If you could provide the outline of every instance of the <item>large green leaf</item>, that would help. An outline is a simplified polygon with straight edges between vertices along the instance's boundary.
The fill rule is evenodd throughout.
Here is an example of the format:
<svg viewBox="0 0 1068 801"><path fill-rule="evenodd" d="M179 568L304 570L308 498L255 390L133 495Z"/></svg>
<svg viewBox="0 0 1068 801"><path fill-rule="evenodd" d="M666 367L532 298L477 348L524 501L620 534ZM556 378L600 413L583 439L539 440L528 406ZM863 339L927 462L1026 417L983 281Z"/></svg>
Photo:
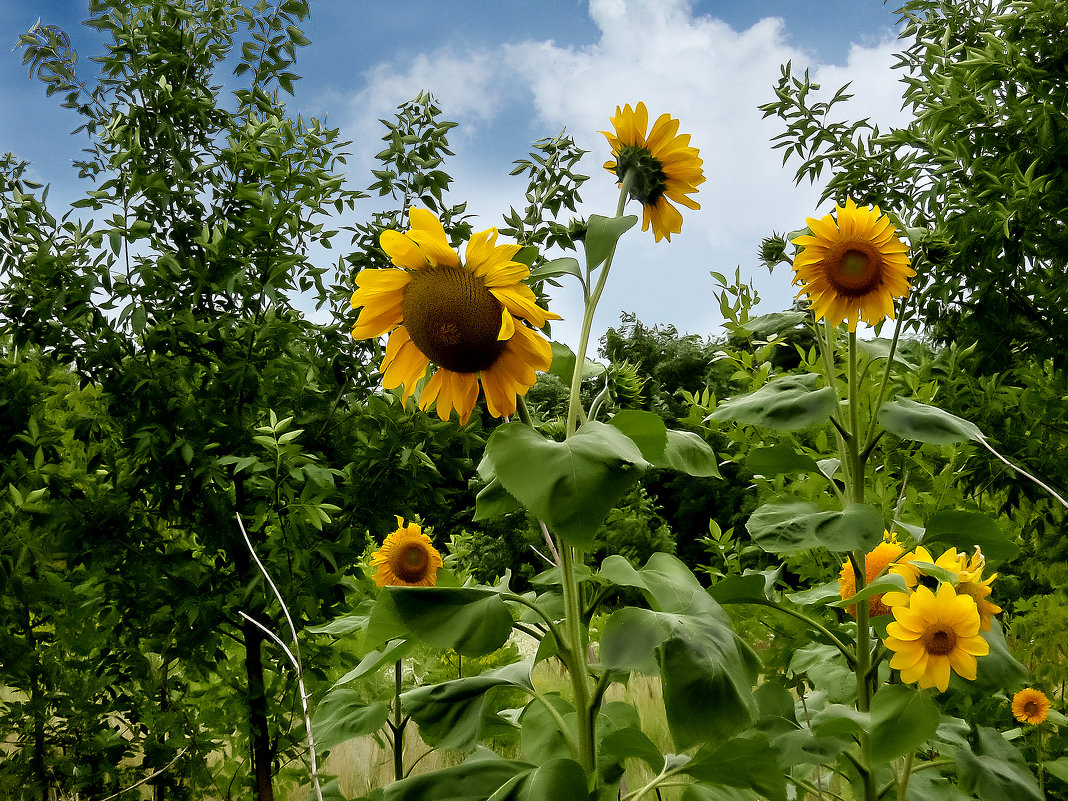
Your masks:
<svg viewBox="0 0 1068 801"><path fill-rule="evenodd" d="M641 590L652 607L659 611L683 614L709 614L726 623L727 618L718 604L708 593L685 563L672 555L655 551L643 567L637 569L624 557L612 554L604 560L599 573L600 577L616 585L634 587Z"/></svg>
<svg viewBox="0 0 1068 801"><path fill-rule="evenodd" d="M798 452L784 443L768 447L753 449L746 458L745 467L755 475L760 475L770 478L784 473L803 472L820 472L817 462L809 456Z"/></svg>
<svg viewBox="0 0 1068 801"><path fill-rule="evenodd" d="M983 801L1004 801L1009 798L1015 801L1044 801L1037 782L1022 754L995 729L979 725L977 729L979 746L975 752L969 746L957 749L955 759L960 787L966 792L974 793Z"/></svg>
<svg viewBox="0 0 1068 801"><path fill-rule="evenodd" d="M577 723L573 705L557 693L546 693L539 700L533 701L526 706L520 716L521 734L520 739L523 756L531 762L540 764L552 759L572 756L567 737L555 718L545 706L550 704L565 721L569 719L576 723L567 734L573 738L577 738Z"/></svg>
<svg viewBox="0 0 1068 801"><path fill-rule="evenodd" d="M484 801L518 776L531 773L533 766L522 762L493 758L471 759L457 766L410 777L398 782L394 782L373 792L369 797L369 801Z"/></svg>
<svg viewBox="0 0 1068 801"><path fill-rule="evenodd" d="M428 744L445 749L466 750L478 741L483 722L487 691L500 686L515 686L531 691L530 676L531 662L513 663L478 675L413 689L401 694L401 704L420 727L420 735Z"/></svg>
<svg viewBox="0 0 1068 801"><path fill-rule="evenodd" d="M973 688L977 686L993 692L1006 691L1023 687L1028 680L1029 673L1026 667L1017 660L1006 642L1003 629L998 618L994 617L991 621L991 629L981 634L991 647L989 653L978 658L977 679L972 683L952 675L951 682L960 682Z"/></svg>
<svg viewBox="0 0 1068 801"><path fill-rule="evenodd" d="M686 772L703 783L711 785L720 785L738 788L751 788L771 801L786 801L786 782L766 735L759 732L751 732L722 742L714 741L701 747L686 766Z"/></svg>
<svg viewBox="0 0 1068 801"><path fill-rule="evenodd" d="M940 712L929 692L902 685L886 685L879 689L871 701L871 754L875 763L884 763L906 754L918 748L935 734L939 724Z"/></svg>
<svg viewBox="0 0 1068 801"><path fill-rule="evenodd" d="M587 268L592 271L601 265L608 257L615 247L618 240L623 234L637 223L638 218L633 215L618 217L606 217L594 214L589 217L583 243L586 254Z"/></svg>
<svg viewBox="0 0 1068 801"><path fill-rule="evenodd" d="M487 520L522 509L522 505L516 498L506 491L500 481L494 476L490 482L477 493L473 520L478 521Z"/></svg>
<svg viewBox="0 0 1068 801"><path fill-rule="evenodd" d="M979 428L970 422L938 408L902 398L884 403L879 412L878 419L883 428L901 438L935 444L948 444L969 440L978 441L984 438Z"/></svg>
<svg viewBox="0 0 1068 801"><path fill-rule="evenodd" d="M834 411L837 403L834 390L829 387L816 388L821 379L818 373L786 376L772 380L754 392L721 403L706 419L718 421L729 421L787 431L801 429L827 420Z"/></svg>
<svg viewBox="0 0 1068 801"><path fill-rule="evenodd" d="M681 749L734 734L750 725L757 715L752 688L759 670L759 659L726 623L707 613L695 615L674 614L626 606L611 615L605 625L601 646L601 660L608 667L623 670L635 670L652 675L659 671L669 728L677 746Z"/></svg>
<svg viewBox="0 0 1068 801"><path fill-rule="evenodd" d="M582 272L578 261L572 257L562 257L546 263L532 270L529 277L528 281L532 282L565 275L572 275L576 277L582 278Z"/></svg>
<svg viewBox="0 0 1068 801"><path fill-rule="evenodd" d="M537 517L544 521L568 543L589 550L604 519L623 493L649 465L633 441L615 427L591 421L582 425L575 434L563 442L548 441L528 426L518 422L507 423L497 428L488 441L485 458L490 460L504 488Z"/></svg>
<svg viewBox="0 0 1068 801"><path fill-rule="evenodd" d="M360 703L360 695L356 691L344 688L331 690L317 706L312 721L312 726L316 744L319 748L328 749L352 739L374 733L385 725L389 711L388 705L383 702L377 702L367 705Z"/></svg>
<svg viewBox="0 0 1068 801"><path fill-rule="evenodd" d="M763 505L752 514L746 526L756 544L767 552L789 555L821 547L838 552L860 549L866 551L874 547L883 538L884 522L881 513L873 507L862 504L853 504L840 511L822 511L814 504L805 501Z"/></svg>
<svg viewBox="0 0 1068 801"><path fill-rule="evenodd" d="M677 470L692 476L721 478L716 454L708 444L695 433L668 429L660 417L650 412L635 410L624 410L611 417L609 424L619 429L635 442L645 459L655 467Z"/></svg>
<svg viewBox="0 0 1068 801"><path fill-rule="evenodd" d="M482 656L500 648L508 639L512 626L511 614L498 592L490 588L466 587L384 587L373 609L365 636L365 643L370 646L410 634L436 647L455 650L465 656Z"/></svg>
<svg viewBox="0 0 1068 801"><path fill-rule="evenodd" d="M938 542L954 546L961 550L970 551L975 545L979 546L986 557L993 561L1004 561L1014 558L1019 552L1019 547L1004 534L995 520L988 516L979 512L963 510L949 510L936 513L927 521L922 544Z"/></svg>

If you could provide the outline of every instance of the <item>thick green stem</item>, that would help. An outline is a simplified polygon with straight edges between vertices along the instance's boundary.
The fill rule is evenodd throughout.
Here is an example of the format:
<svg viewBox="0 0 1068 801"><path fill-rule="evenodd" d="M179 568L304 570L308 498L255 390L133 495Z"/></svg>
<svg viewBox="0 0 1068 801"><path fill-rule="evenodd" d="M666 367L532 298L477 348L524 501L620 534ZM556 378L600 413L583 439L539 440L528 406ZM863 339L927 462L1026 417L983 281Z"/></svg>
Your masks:
<svg viewBox="0 0 1068 801"><path fill-rule="evenodd" d="M589 671L583 630L581 600L575 574L576 549L568 544L560 542L558 549L561 556L567 645L566 652L562 655L566 660L573 691L578 727L578 762L588 774L592 774L595 767L595 739L594 722L590 712L592 706L589 682Z"/></svg>

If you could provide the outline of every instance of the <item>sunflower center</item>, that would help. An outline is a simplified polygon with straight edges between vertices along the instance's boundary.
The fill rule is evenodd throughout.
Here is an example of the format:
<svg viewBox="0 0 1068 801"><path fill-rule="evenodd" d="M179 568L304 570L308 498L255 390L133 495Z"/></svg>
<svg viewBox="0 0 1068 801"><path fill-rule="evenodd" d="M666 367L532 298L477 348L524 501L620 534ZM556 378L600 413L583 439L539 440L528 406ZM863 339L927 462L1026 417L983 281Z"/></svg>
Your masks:
<svg viewBox="0 0 1068 801"><path fill-rule="evenodd" d="M924 644L928 653L934 655L946 655L953 651L956 646L957 639L956 634L953 630L944 628L935 628L927 631L924 637Z"/></svg>
<svg viewBox="0 0 1068 801"><path fill-rule="evenodd" d="M622 181L628 172L633 172L629 194L631 198L635 199L644 205L654 205L664 193L667 177L660 162L646 147L638 145L626 145L621 148L616 160L615 174Z"/></svg>
<svg viewBox="0 0 1068 801"><path fill-rule="evenodd" d="M412 583L420 581L426 577L430 561L430 553L426 546L419 542L410 542L402 545L394 550L389 559L390 567L394 574L400 579L406 582Z"/></svg>
<svg viewBox="0 0 1068 801"><path fill-rule="evenodd" d="M1029 701L1024 704L1023 710L1026 716L1031 717L1038 716L1039 712L1038 704L1034 701Z"/></svg>
<svg viewBox="0 0 1068 801"><path fill-rule="evenodd" d="M884 265L878 250L869 243L861 241L847 241L833 244L829 249L826 260L826 275L828 281L837 294L855 297L863 296L877 287L882 280Z"/></svg>
<svg viewBox="0 0 1068 801"><path fill-rule="evenodd" d="M411 339L423 354L443 368L459 373L474 373L493 365L502 352L505 343L496 339L501 328L502 306L480 279L461 267L437 267L416 271L406 289L402 305L404 324Z"/></svg>

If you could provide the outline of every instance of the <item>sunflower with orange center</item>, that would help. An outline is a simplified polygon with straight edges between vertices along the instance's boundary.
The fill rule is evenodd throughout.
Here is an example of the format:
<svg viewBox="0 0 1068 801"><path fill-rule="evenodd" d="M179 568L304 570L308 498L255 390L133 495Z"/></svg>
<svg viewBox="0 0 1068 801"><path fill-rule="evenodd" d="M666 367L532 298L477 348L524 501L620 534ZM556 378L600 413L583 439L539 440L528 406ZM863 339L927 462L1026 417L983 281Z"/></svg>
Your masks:
<svg viewBox="0 0 1068 801"><path fill-rule="evenodd" d="M1051 706L1050 701L1044 693L1034 688L1025 688L1014 695L1012 703L1012 714L1018 721L1032 725L1038 725L1045 721Z"/></svg>
<svg viewBox="0 0 1068 801"><path fill-rule="evenodd" d="M603 168L617 175L621 184L627 179L630 198L638 200L643 206L643 231L651 229L657 242L681 231L682 215L673 203L695 210L701 206L689 197L705 179L698 149L690 146L690 134L678 135L679 121L666 113L659 116L648 131L648 112L644 102L639 102L633 110L629 104L617 109L611 120L614 131L602 131L612 148L613 161L606 162Z"/></svg>
<svg viewBox="0 0 1068 801"><path fill-rule="evenodd" d="M437 571L443 564L442 556L434 547L430 539L415 522L405 526L402 516L396 516L398 528L386 538L382 546L372 555L369 566L377 568L374 579L377 586L435 586Z"/></svg>
<svg viewBox="0 0 1068 801"><path fill-rule="evenodd" d="M866 584L870 584L887 570L892 563L902 555L904 548L891 536L865 555L864 570L866 577ZM839 578L840 594L843 601L857 594L856 580L852 562L848 559L843 563ZM875 594L868 599L868 610L871 617L891 614L891 609L883 600L885 594ZM856 604L845 608L849 614L855 617L857 613Z"/></svg>
<svg viewBox="0 0 1068 801"><path fill-rule="evenodd" d="M836 217L829 214L819 219L806 218L811 234L794 238L793 243L801 248L794 260L795 283L802 286L797 296L808 295L817 321L825 318L834 326L845 320L850 332L855 332L859 319L871 325L894 316L894 301L910 292L908 280L917 273L909 266L908 247L898 239L896 228L878 207L859 208L849 199L844 207L836 205Z"/></svg>
<svg viewBox="0 0 1068 801"><path fill-rule="evenodd" d="M957 594L949 583L941 583L935 593L923 585L909 596L909 603L891 607L895 620L887 625L884 645L894 653L889 666L900 671L901 680L906 683L917 682L920 688L937 687L941 692L947 689L952 671L971 681L976 678L977 656L989 654L989 645L979 633L980 619L976 604L970 596Z"/></svg>
<svg viewBox="0 0 1068 801"><path fill-rule="evenodd" d="M532 289L522 282L531 274L528 266L513 259L522 246L513 244L496 245L497 231L492 228L474 235L468 242L464 261L450 245L440 221L426 209L410 209L410 231L385 230L380 237L381 247L399 269L366 269L358 273L352 308L362 308L351 333L358 340L390 333L381 367L385 389L402 387L405 402L432 364L437 366L421 393L418 405L425 411L436 402L438 417L447 421L454 408L465 425L477 402L481 385L490 413L497 418L515 414L518 396L525 395L536 379L536 372L548 370L552 356L550 344L537 330L559 316L539 307Z"/></svg>

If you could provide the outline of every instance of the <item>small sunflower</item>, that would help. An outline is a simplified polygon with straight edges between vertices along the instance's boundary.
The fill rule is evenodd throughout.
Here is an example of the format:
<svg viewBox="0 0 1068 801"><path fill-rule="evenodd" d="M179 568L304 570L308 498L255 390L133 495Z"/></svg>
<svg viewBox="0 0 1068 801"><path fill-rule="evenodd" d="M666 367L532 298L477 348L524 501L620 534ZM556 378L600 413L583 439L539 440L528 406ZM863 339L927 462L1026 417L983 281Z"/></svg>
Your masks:
<svg viewBox="0 0 1068 801"><path fill-rule="evenodd" d="M891 539L881 543L865 556L864 569L866 577L866 584L869 584L882 574L905 550L896 540ZM839 579L840 593L843 600L851 597L857 593L853 564L847 559L842 566ZM884 594L877 594L868 599L869 615L873 617L890 614L892 609L883 601ZM856 606L852 605L846 608L849 615L856 616Z"/></svg>
<svg viewBox="0 0 1068 801"><path fill-rule="evenodd" d="M894 318L894 300L907 295L910 289L908 279L916 274L909 265L908 248L898 238L896 229L887 217L882 216L879 206L858 209L852 200L847 200L845 206L836 206L837 219L829 214L820 219L810 218L805 220L813 234L799 236L792 241L802 248L794 258L795 284L802 285L798 295L808 295L817 320L827 318L834 326L845 320L851 332L855 331L859 319L872 326L887 317Z"/></svg>
<svg viewBox="0 0 1068 801"><path fill-rule="evenodd" d="M695 210L701 206L688 195L697 191L697 187L705 181L698 149L689 145L690 134L678 135L679 121L664 113L656 120L647 136L648 112L644 102L639 102L633 110L629 104L621 108L617 106L616 114L611 119L614 131L602 131L610 143L615 161L607 161L603 167L617 175L621 184L628 171L632 173L629 195L643 204L643 232L651 228L657 242L681 231L682 215L669 200Z"/></svg>
<svg viewBox="0 0 1068 801"><path fill-rule="evenodd" d="M1025 688L1014 695L1012 703L1012 714L1019 722L1038 725L1045 721L1051 706L1050 701L1044 693L1036 689L1030 688Z"/></svg>
<svg viewBox="0 0 1068 801"><path fill-rule="evenodd" d="M924 546L917 546L902 556L890 566L888 573L900 576L904 579L910 591L919 584L921 576L927 575L920 566L913 562L933 564L959 576L962 569L961 560L962 555L953 548L948 549L936 559L932 555ZM889 607L908 603L911 592L890 591L884 595L884 601Z"/></svg>
<svg viewBox="0 0 1068 801"><path fill-rule="evenodd" d="M887 625L887 636L882 642L894 653L889 666L899 670L903 683L918 682L920 688L937 687L941 692L947 689L951 671L969 680L976 679L977 657L989 653L989 645L979 634L980 618L974 600L966 595L958 595L950 584L941 583L936 593L921 585L909 596L909 603L892 607L895 620Z"/></svg>
<svg viewBox="0 0 1068 801"><path fill-rule="evenodd" d="M386 390L404 385L403 397L407 400L432 363L438 366L420 395L420 407L425 411L436 401L438 416L447 421L454 408L465 424L477 403L480 382L491 414L497 418L515 414L518 395L524 395L535 382L537 372L549 369L552 355L550 345L538 331L548 320L561 318L539 307L532 289L521 282L529 276L528 266L513 259L521 245L496 245L497 231L492 228L474 235L468 243L464 262L451 247L439 219L425 209L410 209L410 231L385 230L379 244L399 270L373 269L360 271L352 298L352 308L363 307L351 332L357 340L390 334L381 368Z"/></svg>
<svg viewBox="0 0 1068 801"><path fill-rule="evenodd" d="M398 528L388 536L381 547L372 556L369 566L377 568L374 579L377 586L435 586L437 570L444 564L442 558L420 526L413 522L405 526L402 516L396 516Z"/></svg>

